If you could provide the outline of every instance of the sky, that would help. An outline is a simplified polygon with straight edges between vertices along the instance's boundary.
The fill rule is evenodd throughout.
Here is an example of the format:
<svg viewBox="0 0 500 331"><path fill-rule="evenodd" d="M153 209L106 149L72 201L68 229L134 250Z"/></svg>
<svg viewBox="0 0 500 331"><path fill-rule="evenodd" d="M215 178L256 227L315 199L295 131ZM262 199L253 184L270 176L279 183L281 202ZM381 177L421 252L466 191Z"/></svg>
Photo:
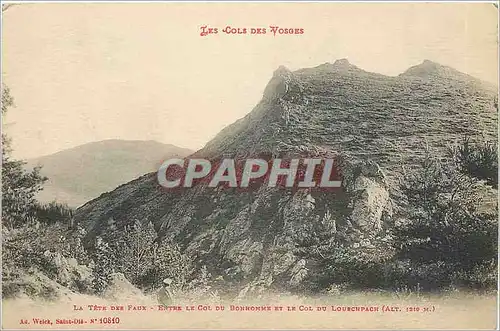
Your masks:
<svg viewBox="0 0 500 331"><path fill-rule="evenodd" d="M498 67L497 9L490 3L179 3L58 3L15 5L3 13L2 34L2 81L9 86L16 105L3 119L2 129L13 138L14 157L25 159L49 154L90 142L108 139L153 140L195 150L201 148L223 128L247 114L260 100L265 87L275 70L282 64L291 70L315 66L342 58L365 70L390 75L397 75L427 59L449 66L487 81L498 83ZM266 35L227 35L221 31L227 26L239 28L267 27ZM270 25L288 28L302 28L305 33L298 35L272 35L269 30ZM200 36L200 26L218 27L218 35Z"/></svg>

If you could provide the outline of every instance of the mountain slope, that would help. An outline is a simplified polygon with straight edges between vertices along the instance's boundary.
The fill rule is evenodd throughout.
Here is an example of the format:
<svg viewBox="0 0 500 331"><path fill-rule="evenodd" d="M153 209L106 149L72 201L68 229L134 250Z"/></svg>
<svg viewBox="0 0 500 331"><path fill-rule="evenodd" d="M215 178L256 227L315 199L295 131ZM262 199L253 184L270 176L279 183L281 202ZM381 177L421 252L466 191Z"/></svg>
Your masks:
<svg viewBox="0 0 500 331"><path fill-rule="evenodd" d="M201 264L207 265L213 274L222 275L227 282L241 284L243 293L258 286L297 286L312 265L308 261L299 259L293 254L295 246L313 233L315 225L334 233L344 233L352 245L369 246L370 240L384 235L384 229L393 225L393 202L390 198L391 178L402 164L410 165L423 156L425 146L438 155L444 155L447 145L467 134L497 139L495 90L469 76L433 63L424 62L421 66L395 78L365 71L344 60L334 62L292 72L283 67L278 68L266 88L262 99L248 115L224 129L202 149L192 155L216 160L225 157L245 158L266 155L276 157L308 156L337 158L344 177L344 187L341 191L296 190L262 187L253 191L240 191L236 189L211 189L203 185L168 192L158 186L155 173L145 175L81 207L75 217L88 231L87 242L91 244L94 237L110 231L109 225L125 226L137 220L153 222L162 240L175 240ZM422 78L421 74L430 65L433 79Z"/></svg>
<svg viewBox="0 0 500 331"><path fill-rule="evenodd" d="M45 202L56 200L76 207L120 185L140 176L145 173L155 171L165 159L174 156L184 157L190 154L190 150L153 141L104 140L106 141L93 142L50 155L28 160L26 166L31 168L37 165L42 165L42 174L50 178L38 196L40 201Z"/></svg>
<svg viewBox="0 0 500 331"><path fill-rule="evenodd" d="M398 77L389 77L364 71L344 60L339 60L333 63L291 73L282 68L275 73L264 94L264 99L249 115L225 129L201 151L196 155L211 154L252 153L260 148L264 150L297 147L326 146L333 150L347 152L352 155L369 156L387 167L399 162L399 155L422 155L422 143L427 139L430 147L441 150L450 142L464 134L494 136L496 132L496 122L497 114L494 110L495 90L486 84L481 85L477 79L450 68L428 61L410 69ZM276 81L284 81L290 90L285 98L272 89ZM434 79L430 80L414 74L432 70ZM273 112L269 111L265 100L279 100ZM284 125L286 115L289 119L288 124ZM459 78L450 80L450 76Z"/></svg>

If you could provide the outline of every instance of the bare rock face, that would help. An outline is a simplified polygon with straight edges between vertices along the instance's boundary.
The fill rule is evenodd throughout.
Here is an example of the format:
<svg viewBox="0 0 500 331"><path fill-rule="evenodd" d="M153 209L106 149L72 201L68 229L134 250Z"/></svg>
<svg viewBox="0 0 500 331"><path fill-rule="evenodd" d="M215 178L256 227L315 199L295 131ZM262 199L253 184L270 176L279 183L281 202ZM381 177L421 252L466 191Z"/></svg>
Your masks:
<svg viewBox="0 0 500 331"><path fill-rule="evenodd" d="M362 197L354 202L354 209L352 213L352 223L364 231L369 231L371 230L378 231L382 229L382 217L384 213L391 214L392 209L389 194L385 187L372 179L365 177L361 177L356 180L355 186L356 192L360 192Z"/></svg>
<svg viewBox="0 0 500 331"><path fill-rule="evenodd" d="M387 179L380 167L374 161L367 161L356 166L353 172L355 177L349 177L348 190L353 193L357 198L352 201L353 208L351 216L351 223L364 232L371 232L375 233L382 230L383 224L383 219L392 217L392 202L389 195Z"/></svg>
<svg viewBox="0 0 500 331"><path fill-rule="evenodd" d="M290 271L291 276L289 282L290 285L294 287L298 286L300 283L304 281L308 274L308 270L306 267L306 260L304 259L299 259L301 260L297 261Z"/></svg>
<svg viewBox="0 0 500 331"><path fill-rule="evenodd" d="M290 88L290 84L292 80L292 74L285 66L280 66L274 73L272 78L264 90L263 99L269 102L272 102L279 99L283 98Z"/></svg>
<svg viewBox="0 0 500 331"><path fill-rule="evenodd" d="M290 196L282 197L282 207L276 211L281 213L282 221L281 226L277 233L266 246L266 241L254 241L250 244L248 239L233 246L231 256L243 256L247 258L243 264L245 268L241 269L241 277L250 281L246 287L240 293L240 297L259 290L263 287L273 285L278 279L285 282L285 286L298 286L308 275L307 261L296 257L294 253L297 238L307 235L310 223L319 222L326 224L333 234L342 227L351 226L361 235L372 236L381 232L384 227L384 222L392 216L392 205L384 175L376 163L369 162L345 166L351 167L347 172L351 177L347 183L346 192L348 197L343 206L337 204L337 195L326 193L312 193L305 191L297 192ZM335 218L338 211L335 207L345 208L345 218L351 220L346 224L341 224L343 220ZM366 240L361 243L367 248L372 244ZM235 263L240 264L241 260L231 259ZM257 269L259 274L254 274Z"/></svg>
<svg viewBox="0 0 500 331"><path fill-rule="evenodd" d="M258 241L255 241L249 238L237 242L231 246L224 254L224 258L236 264L239 268L237 269L244 278L251 275L262 256L264 252L263 243Z"/></svg>

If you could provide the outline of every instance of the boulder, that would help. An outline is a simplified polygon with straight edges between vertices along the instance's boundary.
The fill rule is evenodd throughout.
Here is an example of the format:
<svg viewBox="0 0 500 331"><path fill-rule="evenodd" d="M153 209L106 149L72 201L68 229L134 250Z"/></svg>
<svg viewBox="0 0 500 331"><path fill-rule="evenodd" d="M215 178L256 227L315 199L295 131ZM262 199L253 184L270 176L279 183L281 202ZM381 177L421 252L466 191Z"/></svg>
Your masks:
<svg viewBox="0 0 500 331"><path fill-rule="evenodd" d="M142 292L136 287L128 281L122 273L113 273L110 275L111 279L106 289L103 294L105 298L116 301L136 300L145 298Z"/></svg>

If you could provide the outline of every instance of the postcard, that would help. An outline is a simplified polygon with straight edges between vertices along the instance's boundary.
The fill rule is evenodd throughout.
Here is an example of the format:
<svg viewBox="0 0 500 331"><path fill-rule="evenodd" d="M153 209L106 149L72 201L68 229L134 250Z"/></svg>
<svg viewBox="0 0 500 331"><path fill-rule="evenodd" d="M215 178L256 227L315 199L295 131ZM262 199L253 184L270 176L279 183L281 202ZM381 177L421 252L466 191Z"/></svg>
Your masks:
<svg viewBox="0 0 500 331"><path fill-rule="evenodd" d="M498 2L70 2L4 1L2 7L2 329L224 330L291 329L494 329L498 323Z"/></svg>

